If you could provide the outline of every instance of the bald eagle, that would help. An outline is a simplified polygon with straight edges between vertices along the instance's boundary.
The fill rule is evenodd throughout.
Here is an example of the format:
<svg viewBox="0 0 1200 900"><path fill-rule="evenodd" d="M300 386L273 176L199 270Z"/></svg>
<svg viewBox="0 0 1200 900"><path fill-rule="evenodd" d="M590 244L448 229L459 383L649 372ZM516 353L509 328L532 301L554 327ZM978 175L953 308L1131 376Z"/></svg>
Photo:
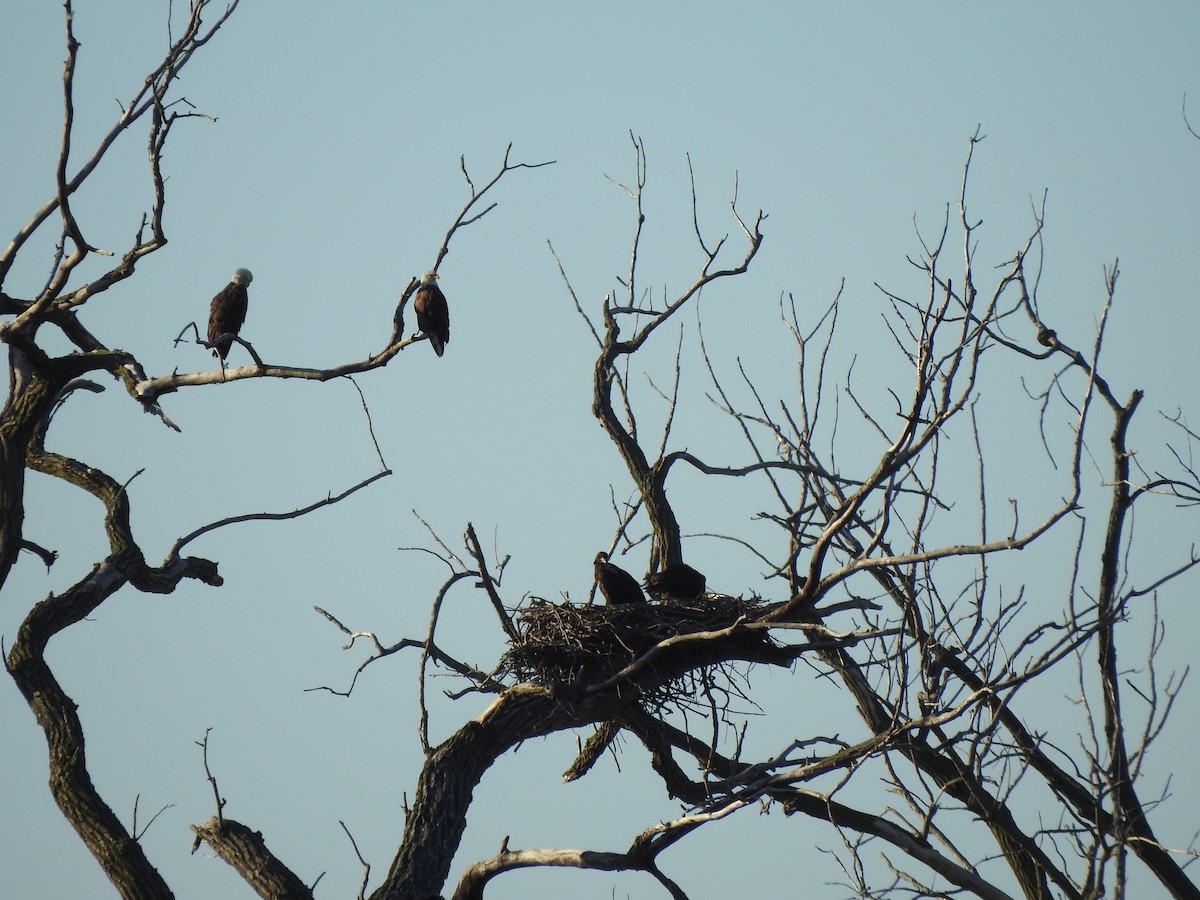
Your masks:
<svg viewBox="0 0 1200 900"><path fill-rule="evenodd" d="M418 328L428 337L437 356L442 357L445 345L449 340L449 316L446 298L435 282L439 277L437 273L430 271L423 275L413 301L416 314Z"/></svg>
<svg viewBox="0 0 1200 900"><path fill-rule="evenodd" d="M647 602L641 588L632 575L608 561L608 554L602 551L595 556L594 567L596 584L608 605L637 604L646 604Z"/></svg>
<svg viewBox="0 0 1200 900"><path fill-rule="evenodd" d="M705 592L706 588L705 576L687 564L677 563L668 566L663 570L648 577L645 583L648 593L660 599L672 599L689 600L697 598Z"/></svg>
<svg viewBox="0 0 1200 900"><path fill-rule="evenodd" d="M253 279L252 273L244 268L239 268L233 274L230 281L212 300L207 335L215 356L224 361L232 345L232 337L218 342L223 335L237 335L244 322L248 307L248 294L247 287Z"/></svg>

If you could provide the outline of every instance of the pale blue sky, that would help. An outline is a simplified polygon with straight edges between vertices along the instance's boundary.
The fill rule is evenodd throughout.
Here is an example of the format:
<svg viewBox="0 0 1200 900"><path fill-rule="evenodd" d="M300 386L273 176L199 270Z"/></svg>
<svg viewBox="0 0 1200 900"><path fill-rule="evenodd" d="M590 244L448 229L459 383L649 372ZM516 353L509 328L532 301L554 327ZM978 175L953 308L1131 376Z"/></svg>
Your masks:
<svg viewBox="0 0 1200 900"><path fill-rule="evenodd" d="M208 368L206 353L170 342L239 265L255 272L245 333L267 361L319 367L381 350L399 290L427 267L465 197L460 154L478 185L492 176L509 141L514 162L558 161L552 168L512 173L496 193L499 207L456 239L440 273L452 310L452 340L440 361L423 344L360 380L392 477L341 505L294 523L237 525L198 540L191 551L220 561L223 589L188 584L167 598L123 593L51 645L50 660L84 717L93 780L126 823L140 794L139 821L169 803L144 844L181 899L251 895L223 864L190 850L188 826L214 812L195 742L212 726L210 760L233 817L263 831L269 846L326 897L352 896L362 875L337 821L346 821L378 876L390 862L419 764L412 656L373 665L349 701L302 691L318 684L344 685L363 654L311 610L315 603L388 641L422 634L443 569L428 556L396 549L429 543L414 509L457 548L467 521L511 559L504 596L586 597L592 557L612 536L609 485L629 491L619 460L589 413L593 343L564 290L546 241L552 241L589 313L626 270L633 219L627 198L604 177L632 178L631 130L644 139L650 161L642 284L676 292L696 274L685 154L692 156L704 228L723 235L735 172L743 213L766 210L766 243L749 277L703 300L712 347L785 394L794 376L777 300L790 291L816 316L846 278L842 356L859 355L856 382L866 392L891 350L875 285L920 290L904 256L919 253L913 223L932 233L957 195L969 137L982 125L971 190L982 270L1011 258L1031 226L1031 204L1048 191L1043 313L1086 346L1102 301L1102 267L1119 255L1123 274L1105 352L1118 394L1145 387L1144 440L1161 441L1155 411L1195 410L1200 153L1179 112L1188 92L1200 123L1199 13L1192 3L871 3L738 5L726 3L244 3L187 71L181 89L198 110L216 117L178 126L167 154L169 246L82 316L100 339L133 351L151 373ZM118 389L76 398L53 424L52 444L131 483L135 525L151 559L192 528L229 514L297 508L372 474L376 463L357 396L349 385L269 381L179 392L165 402L182 435L141 414ZM501 844L622 850L641 829L677 813L628 741L620 775L608 758L582 783L560 785L575 739L563 734L508 755L483 780L455 872ZM39 0L11 0L0 17L1 225L11 235L50 194L61 123L62 9ZM58 813L45 787L44 739L8 679L0 687L0 869L5 897L105 897L107 882ZM838 875L827 857L806 852L835 838L810 824L750 814L687 839L662 862L695 900L739 895L732 849L755 856L762 897L787 896L803 864L811 897ZM166 3L126 1L78 5L77 148L85 153L163 51ZM29 537L64 554L50 575L24 558L0 599L0 633L11 638L30 603L77 580L103 552L99 505L43 478L30 478ZM74 207L93 243L122 250L149 200L143 132L131 133ZM534 871L497 879L488 898L664 896L647 877ZM749 520L760 504L683 476L677 489L687 532L724 530L761 537ZM482 597L458 593L440 627L450 650L487 667L502 647ZM738 438L702 397L708 385L693 356L693 385L679 424L679 442L723 462L739 459ZM755 560L726 546L695 541L712 585L731 592L770 591ZM1181 776L1155 824L1178 845L1191 839L1200 786ZM1163 659L1190 659L1198 619L1183 588L1161 599L1171 633ZM53 233L28 248L4 290L30 293L44 280ZM1150 765L1157 785L1182 762L1192 739L1182 718ZM444 737L480 707L471 699L434 707L433 738ZM800 675L762 674L765 696L796 699ZM1161 542L1176 554L1195 538L1186 523ZM663 334L656 365L663 374L676 337Z"/></svg>

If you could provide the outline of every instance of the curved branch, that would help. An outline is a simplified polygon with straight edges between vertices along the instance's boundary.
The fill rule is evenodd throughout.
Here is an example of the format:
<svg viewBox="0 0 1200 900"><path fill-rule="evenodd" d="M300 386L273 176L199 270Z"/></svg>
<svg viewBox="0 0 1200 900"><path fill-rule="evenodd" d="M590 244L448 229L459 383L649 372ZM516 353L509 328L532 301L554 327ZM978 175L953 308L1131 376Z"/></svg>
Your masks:
<svg viewBox="0 0 1200 900"><path fill-rule="evenodd" d="M35 605L22 624L6 660L6 668L45 733L48 746L49 784L55 803L124 898L171 898L173 893L145 855L141 847L97 792L88 772L83 729L74 700L64 692L43 656L50 637L69 625L81 620L127 582L125 577L111 561L99 565L91 574L59 596L52 595Z"/></svg>
<svg viewBox="0 0 1200 900"><path fill-rule="evenodd" d="M196 538L215 530L233 524L252 521L283 521L302 517L316 510L336 504L377 481L392 474L391 470L386 469L364 479L337 495L331 495L300 508L286 512L273 513L267 512L242 514L225 518L205 525L178 539L172 547L170 553L173 558L181 549Z"/></svg>
<svg viewBox="0 0 1200 900"><path fill-rule="evenodd" d="M642 871L650 874L664 886L675 900L688 900L682 889L659 870L656 863L657 855L669 847L675 841L652 843L651 838L656 837L671 829L676 839L693 830L697 823L681 820L682 824L664 823L649 830L638 838L627 852L608 852L562 849L540 849L520 851L509 851L506 846L493 858L475 863L466 870L452 896L452 900L482 900L487 883L497 875L520 868L535 867L568 867L612 872L629 871Z"/></svg>
<svg viewBox="0 0 1200 900"><path fill-rule="evenodd" d="M135 398L144 403L155 402L163 395L175 392L181 388L238 381L250 378L269 378L313 380L322 382L370 371L387 365L402 350L425 339L413 337L390 345L378 354L369 356L365 359L324 369L268 364L243 366L202 372L167 375L139 380L133 384L131 392Z"/></svg>
<svg viewBox="0 0 1200 900"><path fill-rule="evenodd" d="M156 593L171 593L183 578L192 578L214 586L222 584L215 562L196 557L179 557L182 542L172 549L162 567L153 567L147 564L140 548L132 534L129 499L124 485L118 483L105 473L64 455L43 450L47 417L32 437L26 453L26 462L29 468L71 483L93 495L103 503L106 509L105 524L111 551L105 565L111 565L122 577L141 591ZM58 621L51 635L80 619Z"/></svg>
<svg viewBox="0 0 1200 900"><path fill-rule="evenodd" d="M46 549L35 543L27 539L23 539L20 544L20 549L28 551L33 553L40 558L48 570L50 569L57 560L59 552Z"/></svg>
<svg viewBox="0 0 1200 900"><path fill-rule="evenodd" d="M73 27L74 13L71 0L66 0L65 5L67 58L64 64L63 84L64 90L64 124L56 175L59 207L64 225L64 231L75 245L75 252L66 267L72 267L92 249L84 238L69 205L69 192L67 182L67 167L70 154L72 133L74 124L74 74L80 45L74 36Z"/></svg>
<svg viewBox="0 0 1200 900"><path fill-rule="evenodd" d="M987 900L1011 900L1010 896L981 877L977 872L958 864L935 850L925 837L902 828L884 818L854 809L816 792L798 789L780 800L788 815L801 812L813 818L827 821L839 828L856 833L878 837L894 845L908 856L924 864L952 883L971 892L973 896Z"/></svg>

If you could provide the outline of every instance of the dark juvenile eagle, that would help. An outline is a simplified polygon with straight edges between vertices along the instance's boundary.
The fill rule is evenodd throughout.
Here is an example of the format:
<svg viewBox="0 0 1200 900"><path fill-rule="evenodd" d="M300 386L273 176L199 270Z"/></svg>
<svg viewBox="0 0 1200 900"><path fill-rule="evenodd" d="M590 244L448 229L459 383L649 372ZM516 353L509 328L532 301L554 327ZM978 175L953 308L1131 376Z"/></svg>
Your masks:
<svg viewBox="0 0 1200 900"><path fill-rule="evenodd" d="M441 357L449 340L449 316L446 298L435 282L439 277L437 273L430 271L423 275L413 301L418 327L429 339L437 356Z"/></svg>
<svg viewBox="0 0 1200 900"><path fill-rule="evenodd" d="M230 281L212 300L207 335L215 356L224 361L232 345L232 337L219 341L223 335L237 335L244 322L248 307L248 286L253 278L252 273L244 268L239 268L233 274Z"/></svg>
<svg viewBox="0 0 1200 900"><path fill-rule="evenodd" d="M595 579L597 586L604 597L607 605L638 604L647 604L646 599L636 579L623 569L609 562L607 553L602 551L596 555L594 563Z"/></svg>
<svg viewBox="0 0 1200 900"><path fill-rule="evenodd" d="M700 596L706 591L706 581L705 576L687 564L677 563L668 566L663 570L648 577L645 583L647 591L658 599L668 599L691 600Z"/></svg>

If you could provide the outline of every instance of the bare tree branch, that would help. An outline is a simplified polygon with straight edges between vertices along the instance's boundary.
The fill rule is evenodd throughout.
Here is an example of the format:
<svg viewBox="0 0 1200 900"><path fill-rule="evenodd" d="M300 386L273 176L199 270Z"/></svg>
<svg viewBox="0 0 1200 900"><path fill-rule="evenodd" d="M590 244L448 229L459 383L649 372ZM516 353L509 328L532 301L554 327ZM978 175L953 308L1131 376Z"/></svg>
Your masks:
<svg viewBox="0 0 1200 900"><path fill-rule="evenodd" d="M286 897L304 900L313 896L311 889L283 863L269 851L261 834L227 817L220 822L215 818L191 827L196 836L193 847L193 852L203 843L208 845L217 856L233 868L261 898L269 900Z"/></svg>

